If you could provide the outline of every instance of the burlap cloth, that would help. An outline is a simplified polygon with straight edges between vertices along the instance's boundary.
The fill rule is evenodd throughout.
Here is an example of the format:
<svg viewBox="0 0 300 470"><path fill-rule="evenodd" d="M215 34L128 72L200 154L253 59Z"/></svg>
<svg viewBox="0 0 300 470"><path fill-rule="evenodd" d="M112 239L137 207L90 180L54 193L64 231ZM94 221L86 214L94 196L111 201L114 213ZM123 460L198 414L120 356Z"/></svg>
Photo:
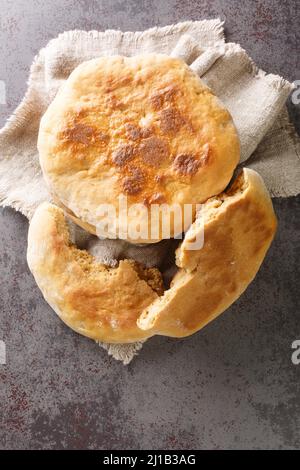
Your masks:
<svg viewBox="0 0 300 470"><path fill-rule="evenodd" d="M263 176L272 196L287 196L299 194L300 181L300 144L286 111L285 102L292 88L291 84L282 78L259 70L239 44L225 43L223 23L217 19L182 23L158 28L153 28L143 32L125 32L110 30L104 32L75 30L63 33L48 43L35 58L31 67L26 96L0 132L0 205L13 207L30 218L36 207L49 197L40 169L36 144L40 118L55 95L58 89L74 68L82 61L96 57L119 54L129 56L150 52L160 52L184 59L220 98L230 111L237 127L241 142L241 164L247 160L247 166L255 169ZM79 245L86 246L101 260L113 265L121 257L131 257L151 265L160 265L168 252L166 245L151 246L145 249L114 241L100 242L90 239L83 233L74 229L74 237ZM111 356L127 365L141 347L142 343L127 345L101 344Z"/></svg>

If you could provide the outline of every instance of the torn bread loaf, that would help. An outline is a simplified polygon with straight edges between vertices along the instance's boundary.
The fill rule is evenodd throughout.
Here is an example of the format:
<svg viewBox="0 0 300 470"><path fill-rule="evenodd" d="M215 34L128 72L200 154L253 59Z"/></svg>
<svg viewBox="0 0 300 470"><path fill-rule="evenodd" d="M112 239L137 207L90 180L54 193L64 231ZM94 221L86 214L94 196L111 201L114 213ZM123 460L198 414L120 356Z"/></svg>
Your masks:
<svg viewBox="0 0 300 470"><path fill-rule="evenodd" d="M196 223L188 231L182 244L177 250L176 263L180 268L172 281L170 289L146 308L138 320L138 326L146 331L149 329L157 334L179 337L187 336L199 330L229 307L243 292L256 275L275 234L277 223L270 197L262 179L255 171L245 168L228 191L207 201L200 212L199 217L203 218L203 226ZM193 243L198 231L204 229L204 243L202 248L198 250L189 250L189 244Z"/></svg>
<svg viewBox="0 0 300 470"><path fill-rule="evenodd" d="M270 197L260 176L252 170L245 169L228 190L204 203L198 217L187 233L176 253L176 263L179 268L172 281L170 288L164 292L160 273L157 268L146 269L131 260L120 261L116 268L111 268L99 263L85 250L80 250L71 244L63 210L48 203L41 204L34 215L29 228L27 260L30 268L46 300L66 324L79 333L92 338L107 342L123 343L141 340L157 334L178 337L187 336L197 331L224 311L239 297L256 275L274 236L277 224ZM205 230L203 248L191 250L191 245L201 230Z"/></svg>

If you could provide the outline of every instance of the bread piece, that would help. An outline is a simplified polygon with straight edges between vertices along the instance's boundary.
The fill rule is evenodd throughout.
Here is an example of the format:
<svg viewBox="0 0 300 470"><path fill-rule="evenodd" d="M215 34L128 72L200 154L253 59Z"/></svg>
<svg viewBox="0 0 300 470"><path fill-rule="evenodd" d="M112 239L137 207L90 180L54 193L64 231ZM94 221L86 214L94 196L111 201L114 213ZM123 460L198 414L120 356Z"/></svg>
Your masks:
<svg viewBox="0 0 300 470"><path fill-rule="evenodd" d="M163 286L161 276L156 268L144 269L135 262L128 260L120 261L118 268L110 268L98 263L94 259L87 251L78 249L70 243L68 230L63 211L57 207L48 203L43 203L36 211L29 227L27 259L29 267L45 299L58 315L69 327L81 334L94 339L114 343L122 343L138 341L146 338L152 335L151 331L144 331L137 326L136 321L141 312L163 292Z"/></svg>
<svg viewBox="0 0 300 470"><path fill-rule="evenodd" d="M260 176L252 170L245 169L228 191L207 201L201 211L204 227L204 246L200 249L191 251L191 245L203 227L199 224L200 214L176 252L176 262L179 269L172 280L170 288L163 293L161 276L157 268L145 269L135 262L128 260L120 261L118 268L109 268L96 262L88 252L78 249L70 243L66 221L62 210L46 202L38 208L30 224L28 239L28 264L46 300L66 324L76 331L91 338L109 342L131 342L147 338L156 334L179 337L187 336L199 330L225 310L241 295L258 271L276 231L276 220L271 200Z"/></svg>
<svg viewBox="0 0 300 470"><path fill-rule="evenodd" d="M199 330L229 307L243 292L256 274L264 258L274 236L277 224L270 197L260 176L252 170L244 169L231 188L223 194L211 199L204 204L201 212L204 223L204 244L202 249L195 251L188 248L201 228L195 223L186 235L185 239L177 251L177 264L180 268L172 281L170 289L145 309L138 321L139 328L154 331L158 334L179 337L187 336Z"/></svg>
<svg viewBox="0 0 300 470"><path fill-rule="evenodd" d="M118 217L118 196L127 196L128 205L140 203L148 210L154 204L182 205L191 203L195 214L195 205L220 192L226 187L239 160L239 140L230 115L212 92L186 64L180 60L163 55L150 54L132 57L104 57L84 62L75 69L60 90L41 120L38 142L41 166L46 180L57 201L67 209L74 221L94 234L98 231L98 235L113 237L110 233L102 233L99 223L101 219L98 208L103 204L112 204ZM133 241L130 234L122 236L136 243L148 243L171 237L182 232L182 219L175 221L171 219L171 231L167 237L162 232L162 218L159 214L153 221L142 213L129 215L128 224L140 225L141 236ZM117 235L125 230L122 221L117 228Z"/></svg>

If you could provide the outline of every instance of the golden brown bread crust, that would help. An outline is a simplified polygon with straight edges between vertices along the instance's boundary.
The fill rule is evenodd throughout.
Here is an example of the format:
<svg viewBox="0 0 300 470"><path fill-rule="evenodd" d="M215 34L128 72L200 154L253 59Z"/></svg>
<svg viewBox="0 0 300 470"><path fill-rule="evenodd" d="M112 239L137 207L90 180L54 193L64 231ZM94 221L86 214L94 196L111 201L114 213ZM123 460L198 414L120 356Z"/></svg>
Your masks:
<svg viewBox="0 0 300 470"><path fill-rule="evenodd" d="M49 107L41 121L38 143L41 164L46 181L58 200L73 213L74 219L95 234L98 221L97 210L101 204L110 203L116 205L118 196L122 194L128 196L128 204L139 202L148 207L155 203L182 204L197 204L218 193L226 187L239 160L239 142L235 128L228 112L194 72L180 60L161 55L144 55L127 58L118 56L95 59L82 64L74 70ZM180 232L181 227L172 227L171 237ZM149 237L138 242L154 242ZM132 220L137 220L137 215L132 215ZM158 240L163 236L159 231ZM161 221L157 221L160 230Z"/></svg>
<svg viewBox="0 0 300 470"><path fill-rule="evenodd" d="M66 324L79 333L94 339L118 343L139 341L151 336L151 332L140 330L137 326L136 321L142 310L163 292L163 286L161 276L156 268L144 269L136 263L130 260L120 261L118 268L109 268L95 261L87 251L78 249L70 243L68 230L63 211L57 207L48 203L43 203L37 210L34 215L29 228L27 260L31 271L46 300Z"/></svg>
<svg viewBox="0 0 300 470"><path fill-rule="evenodd" d="M204 244L202 249L196 251L188 250L188 243L194 239L195 233L194 226L186 235L185 239L177 251L177 265L181 268L172 281L170 289L146 309L138 320L138 325L146 331L149 327L158 334L179 337L190 335L200 329L230 306L242 293L255 276L262 262L274 236L277 224L270 197L260 176L252 170L246 168L229 190L204 204L202 214L204 218Z"/></svg>
<svg viewBox="0 0 300 470"><path fill-rule="evenodd" d="M121 261L118 268L108 268L98 263L84 250L80 250L71 245L63 211L55 206L45 203L38 208L31 222L28 239L28 264L45 298L66 324L81 334L107 342L130 342L150 337L156 334L179 337L190 335L200 329L230 306L242 293L255 276L273 239L277 224L270 197L260 176L252 170L246 168L228 191L208 201L203 205L204 227L204 247L196 251L187 249L198 230L196 222L191 228L177 251L176 262L180 269L173 279L170 289L162 293L161 277L157 269L147 270L128 260Z"/></svg>

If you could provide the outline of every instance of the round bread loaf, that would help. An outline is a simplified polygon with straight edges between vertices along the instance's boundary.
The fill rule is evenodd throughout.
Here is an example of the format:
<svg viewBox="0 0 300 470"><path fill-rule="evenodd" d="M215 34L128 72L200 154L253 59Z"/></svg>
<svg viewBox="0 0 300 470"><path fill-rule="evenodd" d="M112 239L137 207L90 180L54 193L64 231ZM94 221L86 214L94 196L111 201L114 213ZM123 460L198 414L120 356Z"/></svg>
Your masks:
<svg viewBox="0 0 300 470"><path fill-rule="evenodd" d="M194 215L197 204L222 191L229 182L239 159L239 141L231 116L211 91L183 61L163 55L144 55L126 58L121 56L105 57L84 62L75 69L60 90L41 120L38 142L41 166L46 180L56 202L68 210L73 220L90 232L105 237L117 237L140 243L147 243L173 237L184 231L183 219L170 216L170 233L165 235L162 226L162 214L158 213L150 218L150 208L155 204L166 204L170 207L181 207L190 203ZM127 205L140 204L144 210L133 210L125 220L119 217L119 196L127 198ZM114 234L106 226L103 234L103 208L108 205L115 209L113 226ZM128 231L128 226L140 226L139 234L133 238Z"/></svg>
<svg viewBox="0 0 300 470"><path fill-rule="evenodd" d="M176 263L179 269L168 290L163 291L160 273L156 268L145 269L131 260L120 261L118 267L111 268L99 263L85 250L80 250L71 244L65 217L62 209L47 203L42 204L35 213L29 227L27 259L30 269L46 300L65 323L79 333L91 338L107 342L125 343L140 340L157 334L178 337L190 335L200 329L230 306L242 293L255 276L264 258L276 231L276 220L271 200L260 176L252 170L245 169L228 191L206 202L201 211L202 224L196 219L177 251ZM204 230L204 245L196 250L191 248L200 230Z"/></svg>

